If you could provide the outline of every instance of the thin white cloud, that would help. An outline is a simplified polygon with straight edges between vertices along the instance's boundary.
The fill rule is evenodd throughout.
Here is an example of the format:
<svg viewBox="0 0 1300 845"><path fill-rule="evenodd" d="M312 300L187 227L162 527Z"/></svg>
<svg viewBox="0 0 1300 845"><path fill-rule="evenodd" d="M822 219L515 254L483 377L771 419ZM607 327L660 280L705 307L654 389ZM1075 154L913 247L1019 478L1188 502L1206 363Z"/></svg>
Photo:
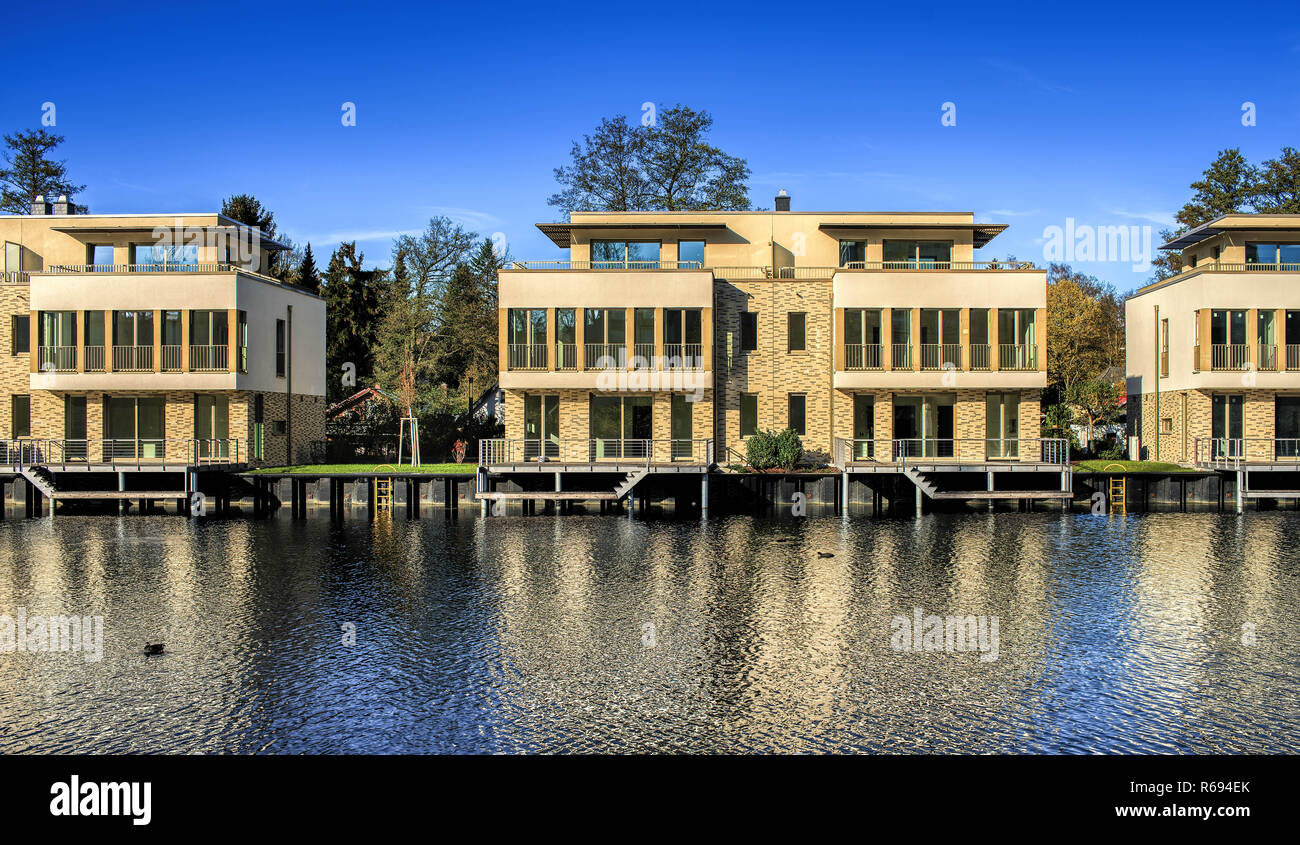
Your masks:
<svg viewBox="0 0 1300 845"><path fill-rule="evenodd" d="M1110 213L1117 216L1129 219L1142 220L1149 221L1163 225L1173 225L1175 221L1173 213L1165 211L1132 211L1124 209L1111 209Z"/></svg>
<svg viewBox="0 0 1300 845"><path fill-rule="evenodd" d="M490 213L468 208L436 205L432 206L422 206L418 210L432 217L437 216L443 216L470 229L480 230L491 227L501 227L501 219Z"/></svg>

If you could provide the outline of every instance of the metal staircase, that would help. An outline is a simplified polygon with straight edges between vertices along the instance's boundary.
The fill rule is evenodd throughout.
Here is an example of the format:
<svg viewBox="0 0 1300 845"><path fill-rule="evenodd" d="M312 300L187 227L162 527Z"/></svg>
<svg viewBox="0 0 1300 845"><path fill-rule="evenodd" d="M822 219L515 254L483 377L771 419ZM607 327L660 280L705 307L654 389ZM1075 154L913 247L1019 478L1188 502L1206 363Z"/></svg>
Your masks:
<svg viewBox="0 0 1300 845"><path fill-rule="evenodd" d="M922 492L932 500L1020 499L1061 499L1072 495L1067 482L1064 490L964 490L947 491L939 489L937 485L915 466L906 466L902 473Z"/></svg>

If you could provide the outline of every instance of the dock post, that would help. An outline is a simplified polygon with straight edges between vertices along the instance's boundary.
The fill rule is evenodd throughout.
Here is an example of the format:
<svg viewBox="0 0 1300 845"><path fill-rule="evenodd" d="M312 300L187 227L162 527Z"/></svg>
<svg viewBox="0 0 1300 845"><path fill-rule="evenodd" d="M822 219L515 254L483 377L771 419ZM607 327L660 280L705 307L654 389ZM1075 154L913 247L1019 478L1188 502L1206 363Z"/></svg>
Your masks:
<svg viewBox="0 0 1300 845"><path fill-rule="evenodd" d="M1236 473L1236 489L1235 493L1236 507L1236 513L1241 514L1244 510L1244 499L1243 495L1244 485L1244 472L1239 469Z"/></svg>
<svg viewBox="0 0 1300 845"><path fill-rule="evenodd" d="M701 506L701 510L706 516L709 508L709 484L710 478L707 468L701 477L701 491L700 496Z"/></svg>
<svg viewBox="0 0 1300 845"><path fill-rule="evenodd" d="M848 470L844 469L842 472L840 501L841 507L841 515L847 519L849 513L850 491L850 476Z"/></svg>
<svg viewBox="0 0 1300 845"><path fill-rule="evenodd" d="M119 497L118 508L120 514L125 514L129 509L129 501L123 497ZM118 475L118 492L125 492L126 488L125 483L125 473L119 470Z"/></svg>
<svg viewBox="0 0 1300 845"><path fill-rule="evenodd" d="M920 488L916 486L915 491L915 515L919 517L923 512L923 494Z"/></svg>

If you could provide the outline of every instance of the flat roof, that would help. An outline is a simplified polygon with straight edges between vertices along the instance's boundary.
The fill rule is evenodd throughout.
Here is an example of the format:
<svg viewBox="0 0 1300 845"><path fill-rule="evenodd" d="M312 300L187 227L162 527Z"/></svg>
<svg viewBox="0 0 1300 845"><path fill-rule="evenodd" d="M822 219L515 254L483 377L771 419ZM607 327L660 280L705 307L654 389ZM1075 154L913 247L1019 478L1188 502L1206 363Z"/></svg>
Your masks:
<svg viewBox="0 0 1300 845"><path fill-rule="evenodd" d="M969 231L973 232L974 246L978 248L986 245L995 237L1008 228L1008 224L950 223L901 223L823 223L818 228L825 231L858 231L893 228L904 229L928 229Z"/></svg>
<svg viewBox="0 0 1300 845"><path fill-rule="evenodd" d="M1173 238L1158 248L1165 250L1182 250L1230 230L1273 229L1300 229L1300 214L1258 213L1233 213L1222 216L1193 228Z"/></svg>
<svg viewBox="0 0 1300 845"><path fill-rule="evenodd" d="M605 231L658 229L704 231L726 231L728 227L721 223L601 223L580 223L536 224L538 228L558 246L565 248L572 246L572 233L574 229Z"/></svg>

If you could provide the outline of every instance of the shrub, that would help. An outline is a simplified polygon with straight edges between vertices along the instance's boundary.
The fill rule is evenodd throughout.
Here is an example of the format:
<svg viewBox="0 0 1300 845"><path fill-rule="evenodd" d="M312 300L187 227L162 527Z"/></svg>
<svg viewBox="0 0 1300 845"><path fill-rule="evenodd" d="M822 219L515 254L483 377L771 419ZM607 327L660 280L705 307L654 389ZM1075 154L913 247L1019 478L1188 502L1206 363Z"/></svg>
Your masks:
<svg viewBox="0 0 1300 845"><path fill-rule="evenodd" d="M788 428L780 432L766 431L760 430L747 440L746 458L751 468L758 470L765 470L775 468L792 470L803 455L802 443L794 429Z"/></svg>

